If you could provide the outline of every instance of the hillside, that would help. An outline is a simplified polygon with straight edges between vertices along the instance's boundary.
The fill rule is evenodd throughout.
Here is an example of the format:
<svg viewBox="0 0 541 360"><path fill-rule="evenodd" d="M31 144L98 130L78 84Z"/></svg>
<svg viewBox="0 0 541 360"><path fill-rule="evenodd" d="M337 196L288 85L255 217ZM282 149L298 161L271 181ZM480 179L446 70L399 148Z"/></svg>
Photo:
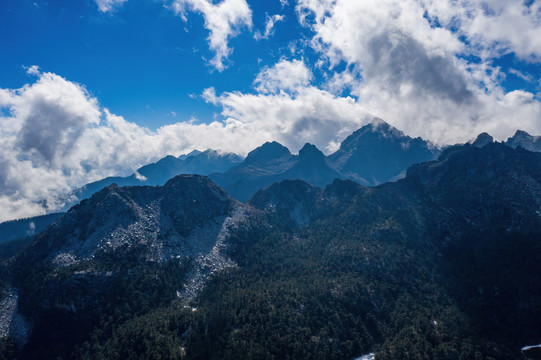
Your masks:
<svg viewBox="0 0 541 360"><path fill-rule="evenodd" d="M541 154L491 143L481 148L469 145L447 148L437 160L410 167L405 179L371 189L351 181L337 180L323 189L299 180L285 180L260 191L245 205L234 200L204 177L188 176L173 178L163 187L108 187L69 211L59 222L37 237L22 253L2 266L4 295L12 315L2 344L4 356L93 359L177 358L188 359L284 358L305 359L355 358L375 351L377 359L521 359L520 348L539 342L537 320L541 315L541 284L535 275L541 268Z"/></svg>

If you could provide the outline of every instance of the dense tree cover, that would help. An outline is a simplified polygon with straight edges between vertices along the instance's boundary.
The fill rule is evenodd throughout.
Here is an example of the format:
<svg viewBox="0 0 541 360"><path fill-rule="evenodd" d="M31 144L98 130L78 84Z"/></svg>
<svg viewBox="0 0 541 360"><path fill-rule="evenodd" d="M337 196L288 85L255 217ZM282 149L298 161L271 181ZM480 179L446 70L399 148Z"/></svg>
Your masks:
<svg viewBox="0 0 541 360"><path fill-rule="evenodd" d="M483 149L469 147L448 149L439 160L412 169L404 181L369 189L348 181L337 181L323 191L301 182L282 182L256 195L249 203L262 210L261 227L231 240L229 254L239 267L215 275L205 289L193 300L176 296L192 266L191 259L173 259L162 264L145 260L143 249L109 253L71 266L53 268L47 260L32 264L29 260L40 257L26 255L0 269L9 279L10 271L19 290L21 313L33 320L34 330L27 346L21 352L8 340L0 343L0 352L5 358L82 359L351 359L375 351L377 359L521 359L520 346L538 343L541 302L541 239L540 200L541 158L521 150L501 149L492 145Z"/></svg>
<svg viewBox="0 0 541 360"><path fill-rule="evenodd" d="M331 208L309 227L296 227L290 222L275 218L268 221L274 224L282 224L265 235L258 241L244 244L234 251L240 269L216 277L199 297L189 304L198 310L185 309L180 302L125 323L112 337L94 338L81 349L83 359L102 358L154 358L217 359L349 359L376 350L379 359L490 359L483 340L476 337L471 321L448 293L444 270L437 262L437 248L426 244L426 235L410 224L416 212L380 213L375 209L357 207L364 200L356 198L337 216L333 216ZM133 338L139 339L137 348L129 345Z"/></svg>
<svg viewBox="0 0 541 360"><path fill-rule="evenodd" d="M143 250L135 248L118 256L113 253L102 255L91 260L81 262L73 266L54 269L46 266L34 267L24 278L24 282L17 283L19 287L19 308L22 313L33 320L33 331L26 347L17 355L21 358L33 359L62 358L68 359L75 356L75 347L90 339L89 335L110 337L117 326L133 318L147 313L153 309L169 305L176 295L184 279L191 262L174 259L161 264L147 261L141 256Z"/></svg>

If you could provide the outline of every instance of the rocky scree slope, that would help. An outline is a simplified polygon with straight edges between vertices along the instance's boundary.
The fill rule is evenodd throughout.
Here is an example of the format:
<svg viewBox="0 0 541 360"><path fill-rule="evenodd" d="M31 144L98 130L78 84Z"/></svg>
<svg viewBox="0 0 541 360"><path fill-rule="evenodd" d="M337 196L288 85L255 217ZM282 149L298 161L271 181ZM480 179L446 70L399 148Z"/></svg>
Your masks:
<svg viewBox="0 0 541 360"><path fill-rule="evenodd" d="M233 199L206 177L195 175L181 175L170 180L162 187L120 187L112 184L71 209L58 221L33 239L30 245L12 261L14 278L13 285L20 293L18 309L34 325L27 348L29 358L41 352L47 357L47 341L78 342L104 316L124 297L143 296L139 291L151 292L139 299L137 304L154 301L154 306L178 298L185 303L197 296L211 278L217 274L237 266L229 254L239 242L251 241L252 229L263 227L258 211ZM141 283L147 283L148 289L140 288ZM76 320L82 315L87 323ZM169 281L166 286L161 275ZM67 340L58 340L63 335Z"/></svg>

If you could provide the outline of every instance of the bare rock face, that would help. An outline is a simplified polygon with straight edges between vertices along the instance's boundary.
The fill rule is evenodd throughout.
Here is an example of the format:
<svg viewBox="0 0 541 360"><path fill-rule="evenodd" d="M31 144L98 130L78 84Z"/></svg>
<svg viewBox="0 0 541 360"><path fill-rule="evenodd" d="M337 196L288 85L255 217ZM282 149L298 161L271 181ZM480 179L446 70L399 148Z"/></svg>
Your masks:
<svg viewBox="0 0 541 360"><path fill-rule="evenodd" d="M506 145L507 145L513 148L521 147L527 150L537 152L541 151L541 136L533 136L528 133L524 131L518 130L514 135L507 140Z"/></svg>
<svg viewBox="0 0 541 360"><path fill-rule="evenodd" d="M18 295L15 289L10 289L0 300L0 339L7 338L11 338L15 344L21 347L25 345L27 341L30 329L30 325L19 312L18 305Z"/></svg>
<svg viewBox="0 0 541 360"><path fill-rule="evenodd" d="M185 283L178 283L178 296L186 300L191 299L201 291L210 277L227 269L236 267L236 263L229 257L230 241L238 233L244 233L255 223L258 211L233 199L206 177L197 175L181 175L170 180L162 187L122 187L111 185L73 208L59 221L38 236L28 250L17 259L23 268L27 264L41 264L49 267L41 294L42 298L41 305L48 309L58 308L73 312L79 309L92 307L106 289L113 286L115 275L110 259L118 259L125 262L125 268L143 263L153 263L158 264L170 261L191 264ZM133 265L124 259L132 259ZM67 296L77 294L81 296Z"/></svg>
<svg viewBox="0 0 541 360"><path fill-rule="evenodd" d="M479 134L475 141L472 144L472 145L480 148L490 143L493 143L494 140L492 136L485 132L480 134Z"/></svg>
<svg viewBox="0 0 541 360"><path fill-rule="evenodd" d="M69 211L64 218L45 232L39 235L34 245L33 255L50 260L57 266L69 266L84 260L92 259L108 253L127 251L134 248L142 248L148 261L162 261L177 257L194 257L204 248L209 248L205 244L215 242L225 222L230 221L231 216L240 221L239 213L246 214L251 211L244 205L231 198L222 190L205 177L196 175L182 175L172 179L162 187L120 187L114 184L102 190Z"/></svg>

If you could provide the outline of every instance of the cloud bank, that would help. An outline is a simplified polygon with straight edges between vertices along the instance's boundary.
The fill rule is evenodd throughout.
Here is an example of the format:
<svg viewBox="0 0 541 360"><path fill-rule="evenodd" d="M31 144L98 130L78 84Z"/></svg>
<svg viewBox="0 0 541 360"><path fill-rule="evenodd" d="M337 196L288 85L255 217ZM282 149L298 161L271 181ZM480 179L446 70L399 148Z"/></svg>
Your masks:
<svg viewBox="0 0 541 360"><path fill-rule="evenodd" d="M329 79L326 87L333 91L343 91L347 86L359 106L413 135L419 135L442 144L467 140L481 131L487 131L502 140L518 127L537 134L541 129L539 122L541 112L540 105L534 94L520 90L506 93L500 84L505 75L492 62L492 58L510 52L529 59L538 57L540 48L535 46L539 40L530 37L541 30L539 3L526 2L444 1L420 0L385 0L371 1L335 0L298 0L296 8L300 23L313 31L311 46L320 56L319 66ZM347 69L339 73L335 69L343 63ZM498 26L501 30L489 31Z"/></svg>
<svg viewBox="0 0 541 360"><path fill-rule="evenodd" d="M169 154L178 155L197 149L211 148L244 154L266 141L275 140L297 152L305 142L311 142L327 153L334 151L346 136L375 117L380 117L412 136L421 136L442 145L468 141L481 132L488 132L498 140L504 140L518 129L541 135L541 106L538 95L525 90L508 91L501 85L507 74L493 62L496 58L511 53L524 61L539 62L541 54L540 38L541 10L539 2L476 1L390 0L299 0L294 4L297 20L309 33L301 45L316 55L304 58L295 52L261 68L254 78L251 91L227 91L218 94L213 84L208 84L197 100L217 107L219 114L215 122L205 123L196 120L167 125L152 131L109 112L84 87L56 74L41 71L35 65L26 70L36 80L18 89L0 89L0 210L0 221L50 212L62 208L70 189L110 175L128 175L141 166ZM246 0L174 0L174 10L185 18L189 10L202 14L209 34L209 46L216 54L211 63L219 70L226 69L225 62L232 53L228 41L243 28L251 28L251 11ZM512 69L508 72L531 83L540 82L541 77ZM272 33L273 25L282 19L268 17L263 37ZM101 1L106 6L121 2Z"/></svg>
<svg viewBox="0 0 541 360"><path fill-rule="evenodd" d="M307 85L308 71L301 62L290 63L282 62L274 68L266 69L257 79L264 94L247 95L233 92L216 95L215 91L208 89L202 96L222 107L223 120L210 123L184 122L164 126L154 131L141 127L105 110L83 85L74 83L56 74L38 71L35 66L28 71L38 78L19 89L0 89L0 145L3 150L0 154L0 221L57 211L70 199L66 197L70 190L106 176L130 174L139 167L169 154L178 155L197 149L203 150L209 148L245 154L266 141L277 140L297 151L308 137L321 148L327 148L348 129L352 129L362 124L361 113L352 98L341 98ZM275 75L283 70L293 74L291 69L299 69L298 82L276 83ZM297 85L302 87L302 91L292 90Z"/></svg>

